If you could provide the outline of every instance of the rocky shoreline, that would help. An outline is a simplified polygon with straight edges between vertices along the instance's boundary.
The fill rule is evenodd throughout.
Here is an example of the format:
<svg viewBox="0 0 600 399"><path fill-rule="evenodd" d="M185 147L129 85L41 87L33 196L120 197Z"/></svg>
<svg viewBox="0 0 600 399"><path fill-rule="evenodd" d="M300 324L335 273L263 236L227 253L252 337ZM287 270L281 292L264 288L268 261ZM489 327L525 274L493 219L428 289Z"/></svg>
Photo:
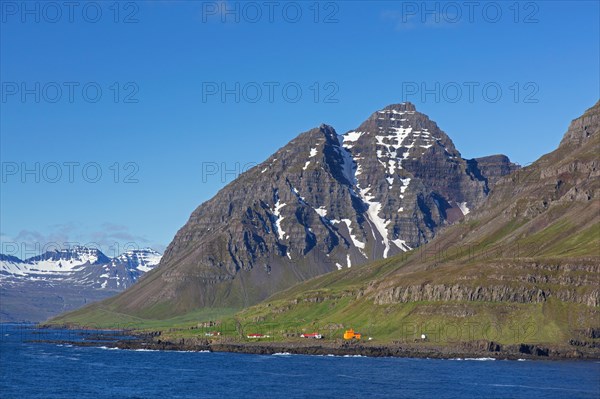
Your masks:
<svg viewBox="0 0 600 399"><path fill-rule="evenodd" d="M176 342L161 339L151 334L144 334L133 339L93 340L72 341L36 340L31 342L62 344L79 346L116 348L126 350L194 351L225 352L261 355L286 354L332 356L398 357L409 358L458 359L492 358L499 360L600 360L600 348L569 345L559 346L543 346L531 344L503 345L490 341L477 341L447 345L406 343L378 344L339 341L319 342L244 342L197 339L180 339Z"/></svg>

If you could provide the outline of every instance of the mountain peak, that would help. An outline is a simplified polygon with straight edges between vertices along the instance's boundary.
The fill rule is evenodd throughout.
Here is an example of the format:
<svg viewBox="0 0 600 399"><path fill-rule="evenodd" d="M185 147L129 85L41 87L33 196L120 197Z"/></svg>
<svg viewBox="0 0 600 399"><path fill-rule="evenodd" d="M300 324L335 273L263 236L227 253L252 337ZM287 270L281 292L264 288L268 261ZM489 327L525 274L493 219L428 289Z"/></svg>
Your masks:
<svg viewBox="0 0 600 399"><path fill-rule="evenodd" d="M410 102L405 102L401 103L398 103L389 105L383 108L384 109L378 112L387 111L391 111L408 112L408 111L412 112L416 112L416 108L414 104Z"/></svg>
<svg viewBox="0 0 600 399"><path fill-rule="evenodd" d="M131 249L128 250L124 253L130 254L141 253L145 253L156 254L160 255L160 253L149 247L143 247L145 248Z"/></svg>
<svg viewBox="0 0 600 399"><path fill-rule="evenodd" d="M45 253L26 259L25 262L33 264L42 261L54 262L61 261L67 261L72 268L86 263L95 264L101 264L110 262L109 258L97 248L90 248L83 246L77 245L69 248L62 248L46 251Z"/></svg>
<svg viewBox="0 0 600 399"><path fill-rule="evenodd" d="M118 264L124 264L128 268L133 270L134 269L144 272L146 272L152 269L159 264L162 255L156 251L150 248L144 248L140 249L135 249L129 250L113 259L112 261L113 265Z"/></svg>

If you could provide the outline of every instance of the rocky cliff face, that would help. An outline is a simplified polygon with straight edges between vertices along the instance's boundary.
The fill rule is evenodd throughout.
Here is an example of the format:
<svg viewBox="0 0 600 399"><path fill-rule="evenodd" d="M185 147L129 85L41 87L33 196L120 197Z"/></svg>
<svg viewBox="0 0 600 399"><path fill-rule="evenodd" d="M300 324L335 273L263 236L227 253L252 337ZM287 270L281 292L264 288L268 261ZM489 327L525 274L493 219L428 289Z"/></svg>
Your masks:
<svg viewBox="0 0 600 399"><path fill-rule="evenodd" d="M331 126L323 125L300 135L261 164L245 173L195 210L168 247L159 267L132 290L117 298L116 302L129 309L145 308L164 302L170 303L175 312L203 306L240 306L254 303L299 281L338 269L355 266L403 252L429 241L439 229L458 220L484 202L493 182L517 167L504 156L468 161L462 158L450 139L435 123L408 102L389 106L373 114L355 130L339 136Z"/></svg>
<svg viewBox="0 0 600 399"><path fill-rule="evenodd" d="M589 109L580 117L572 121L560 144L561 147L570 145L573 146L581 146L590 141L593 135L598 134L600 123L600 100L594 106Z"/></svg>
<svg viewBox="0 0 600 399"><path fill-rule="evenodd" d="M523 303L527 304L536 303L542 303L552 298L565 302L572 302L594 307L600 306L600 290L591 288L600 283L594 275L598 275L600 268L596 265L595 269L583 279L578 276L574 278L567 277L562 283L557 283L550 277L546 275L543 280L537 281L533 278L526 281L518 281L503 273L503 280L493 282L488 280L482 285L475 285L459 282L447 284L424 284L404 286L400 286L378 292L375 296L374 301L377 305L426 301L446 302L450 301L509 302ZM582 290L577 287L584 287Z"/></svg>
<svg viewBox="0 0 600 399"><path fill-rule="evenodd" d="M488 189L491 189L499 179L519 169L518 165L511 162L507 156L503 155L494 155L485 157L476 158L466 161L473 174L481 173L480 179L481 177L486 181Z"/></svg>

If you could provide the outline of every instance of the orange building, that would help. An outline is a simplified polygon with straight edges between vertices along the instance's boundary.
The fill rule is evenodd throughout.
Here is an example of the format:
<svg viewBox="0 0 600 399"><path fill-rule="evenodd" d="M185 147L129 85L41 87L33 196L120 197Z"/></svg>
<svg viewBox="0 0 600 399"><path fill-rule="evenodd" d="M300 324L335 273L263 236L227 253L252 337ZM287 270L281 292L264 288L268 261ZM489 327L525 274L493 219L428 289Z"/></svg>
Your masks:
<svg viewBox="0 0 600 399"><path fill-rule="evenodd" d="M357 332L356 332L352 329L350 329L345 331L343 338L346 340L356 339L359 340L361 339L361 334Z"/></svg>

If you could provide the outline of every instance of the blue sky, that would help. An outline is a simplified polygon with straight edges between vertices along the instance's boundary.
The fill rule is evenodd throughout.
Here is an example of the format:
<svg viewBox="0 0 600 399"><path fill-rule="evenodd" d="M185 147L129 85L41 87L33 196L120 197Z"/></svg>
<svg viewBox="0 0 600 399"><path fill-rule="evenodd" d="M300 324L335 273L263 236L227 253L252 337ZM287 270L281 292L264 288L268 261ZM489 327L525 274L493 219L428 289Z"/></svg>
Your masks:
<svg viewBox="0 0 600 399"><path fill-rule="evenodd" d="M1 2L0 70L1 76L0 154L2 163L0 230L3 251L26 257L50 243L95 243L111 257L128 246L164 248L196 207L234 178L235 171L259 163L298 134L322 123L332 124L340 134L356 127L373 112L391 103L409 100L446 130L465 159L502 152L523 165L556 148L570 121L600 98L599 2L481 2L471 10L468 2L276 2L271 11L267 2L121 2L80 2L72 9L43 2Z"/></svg>

